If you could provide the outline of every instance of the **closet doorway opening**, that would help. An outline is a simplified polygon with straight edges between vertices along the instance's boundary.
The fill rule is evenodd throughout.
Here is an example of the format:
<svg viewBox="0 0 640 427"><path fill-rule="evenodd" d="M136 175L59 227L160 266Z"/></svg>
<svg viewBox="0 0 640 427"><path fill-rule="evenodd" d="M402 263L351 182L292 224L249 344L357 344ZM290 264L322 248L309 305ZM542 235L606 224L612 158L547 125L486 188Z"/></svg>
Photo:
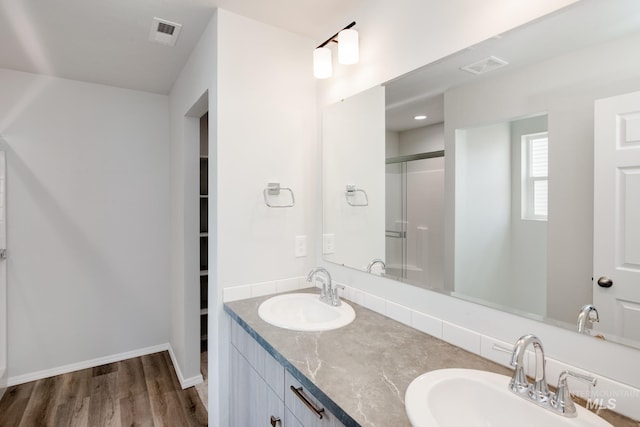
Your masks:
<svg viewBox="0 0 640 427"><path fill-rule="evenodd" d="M199 281L200 291L200 369L205 382L197 388L200 395L204 394L203 399L207 397L208 373L208 296L209 275L208 254L209 232L208 220L209 202L208 173L209 167L208 112L200 117L199 122L199 241L200 273Z"/></svg>

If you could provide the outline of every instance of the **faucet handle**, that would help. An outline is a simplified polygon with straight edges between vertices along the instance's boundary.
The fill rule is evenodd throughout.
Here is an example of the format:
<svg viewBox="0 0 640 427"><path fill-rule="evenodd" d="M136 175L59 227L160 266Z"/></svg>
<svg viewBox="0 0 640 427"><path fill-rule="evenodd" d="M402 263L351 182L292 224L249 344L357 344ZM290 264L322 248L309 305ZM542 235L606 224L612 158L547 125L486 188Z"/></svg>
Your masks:
<svg viewBox="0 0 640 427"><path fill-rule="evenodd" d="M567 378L570 376L575 378L581 381L589 383L593 386L597 384L597 379L586 375L584 375L567 370L565 370L559 376L557 388L555 395L552 397L551 402L552 407L562 414L571 417L576 416L576 408L572 398L568 387Z"/></svg>
<svg viewBox="0 0 640 427"><path fill-rule="evenodd" d="M331 297L331 304L335 306L340 306L341 302L339 294L339 290L344 290L345 286L338 284L333 284L331 291L330 289Z"/></svg>

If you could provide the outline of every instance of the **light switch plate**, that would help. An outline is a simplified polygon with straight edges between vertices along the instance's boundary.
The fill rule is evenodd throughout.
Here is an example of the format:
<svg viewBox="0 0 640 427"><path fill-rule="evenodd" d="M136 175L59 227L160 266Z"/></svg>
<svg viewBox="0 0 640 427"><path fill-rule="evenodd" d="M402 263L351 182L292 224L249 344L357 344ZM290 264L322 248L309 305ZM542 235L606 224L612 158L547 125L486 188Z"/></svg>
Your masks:
<svg viewBox="0 0 640 427"><path fill-rule="evenodd" d="M305 257L307 254L306 242L306 238L305 234L300 236L296 236L295 245L295 256L298 257Z"/></svg>
<svg viewBox="0 0 640 427"><path fill-rule="evenodd" d="M323 234L323 254L329 254L334 253L335 249L335 235L333 234Z"/></svg>

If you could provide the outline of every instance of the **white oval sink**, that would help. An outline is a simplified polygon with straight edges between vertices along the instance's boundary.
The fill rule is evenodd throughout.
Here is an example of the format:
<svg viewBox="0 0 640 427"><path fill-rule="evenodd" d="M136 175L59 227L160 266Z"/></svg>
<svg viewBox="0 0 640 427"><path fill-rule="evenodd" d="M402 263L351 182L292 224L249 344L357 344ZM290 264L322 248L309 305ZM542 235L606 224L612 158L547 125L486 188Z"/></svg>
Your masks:
<svg viewBox="0 0 640 427"><path fill-rule="evenodd" d="M406 412L413 426L445 427L476 426L507 427L526 426L565 427L569 426L612 427L608 422L577 404L577 417L573 418L564 417L516 395L508 389L509 377L491 372L467 369L442 369L426 373L418 377L409 385L405 397Z"/></svg>
<svg viewBox="0 0 640 427"><path fill-rule="evenodd" d="M275 326L296 331L325 331L340 328L352 322L355 318L355 313L352 307L342 300L341 306L333 306L320 301L318 294L299 293L277 295L263 302L259 307L258 314L265 321Z"/></svg>

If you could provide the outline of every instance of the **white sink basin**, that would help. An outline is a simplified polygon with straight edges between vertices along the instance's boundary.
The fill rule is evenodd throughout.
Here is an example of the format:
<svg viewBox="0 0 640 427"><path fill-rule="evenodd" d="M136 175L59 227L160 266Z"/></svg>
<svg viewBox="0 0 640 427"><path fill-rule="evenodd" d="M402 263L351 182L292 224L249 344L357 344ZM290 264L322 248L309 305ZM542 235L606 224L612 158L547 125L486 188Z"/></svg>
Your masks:
<svg viewBox="0 0 640 427"><path fill-rule="evenodd" d="M352 322L355 318L355 313L352 307L343 301L340 306L332 306L319 300L318 294L294 293L275 296L263 302L259 307L258 314L263 320L275 326L296 331L325 331L340 328Z"/></svg>
<svg viewBox="0 0 640 427"><path fill-rule="evenodd" d="M564 417L517 396L508 389L509 377L489 372L466 369L443 369L426 373L418 377L409 385L405 397L405 405L407 414L414 427L428 426L433 427L487 426L494 427L542 426L549 427L584 426L597 427L612 426L602 418L577 405L577 418Z"/></svg>

